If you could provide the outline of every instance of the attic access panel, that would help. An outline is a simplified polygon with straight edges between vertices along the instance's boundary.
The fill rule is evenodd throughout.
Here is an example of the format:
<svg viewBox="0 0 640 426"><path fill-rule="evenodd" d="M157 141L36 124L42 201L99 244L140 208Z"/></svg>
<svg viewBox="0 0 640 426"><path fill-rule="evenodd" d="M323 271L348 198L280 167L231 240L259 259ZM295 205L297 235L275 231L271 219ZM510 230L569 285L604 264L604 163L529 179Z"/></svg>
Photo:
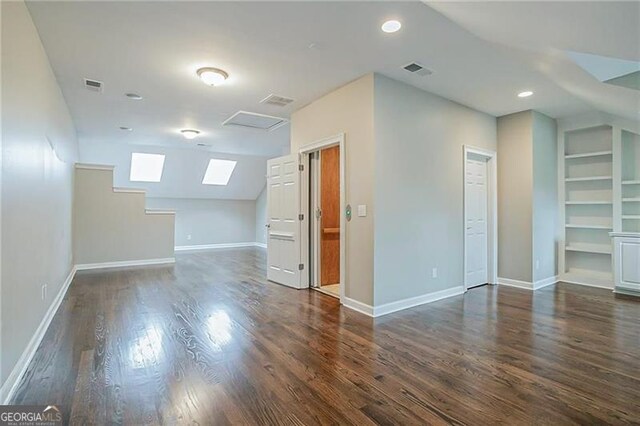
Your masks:
<svg viewBox="0 0 640 426"><path fill-rule="evenodd" d="M249 112L243 111L239 111L233 115L222 123L225 126L235 126L256 129L260 130L271 131L287 123L289 121L284 118Z"/></svg>

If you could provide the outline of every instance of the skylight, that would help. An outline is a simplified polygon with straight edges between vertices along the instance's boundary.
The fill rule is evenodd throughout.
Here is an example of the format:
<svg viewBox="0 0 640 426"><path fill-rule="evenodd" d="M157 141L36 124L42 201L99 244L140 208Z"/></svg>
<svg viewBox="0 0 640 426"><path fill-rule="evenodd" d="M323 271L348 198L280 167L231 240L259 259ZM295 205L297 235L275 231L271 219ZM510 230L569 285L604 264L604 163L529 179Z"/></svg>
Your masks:
<svg viewBox="0 0 640 426"><path fill-rule="evenodd" d="M159 154L137 153L132 153L131 158L130 181L135 182L160 182L163 170L165 155Z"/></svg>
<svg viewBox="0 0 640 426"><path fill-rule="evenodd" d="M215 159L211 159L206 170L202 183L208 185L227 185L233 171L236 165L237 161Z"/></svg>

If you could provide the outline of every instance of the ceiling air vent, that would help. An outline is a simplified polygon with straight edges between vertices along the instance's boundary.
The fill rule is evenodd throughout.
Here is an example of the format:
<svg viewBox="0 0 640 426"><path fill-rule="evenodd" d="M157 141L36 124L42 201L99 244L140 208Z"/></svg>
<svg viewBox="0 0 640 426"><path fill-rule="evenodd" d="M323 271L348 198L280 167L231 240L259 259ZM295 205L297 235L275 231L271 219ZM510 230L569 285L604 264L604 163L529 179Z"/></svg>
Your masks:
<svg viewBox="0 0 640 426"><path fill-rule="evenodd" d="M293 99L287 98L282 96L274 95L276 94L271 94L259 102L261 103L282 107L283 107L293 102Z"/></svg>
<svg viewBox="0 0 640 426"><path fill-rule="evenodd" d="M287 123L288 120L284 118L278 117L243 111L239 111L223 122L223 126L235 126L270 131L274 130L279 127Z"/></svg>
<svg viewBox="0 0 640 426"><path fill-rule="evenodd" d="M408 64L403 67L405 70L418 75L423 76L427 76L432 74L434 72L429 69L416 62L411 62L413 63Z"/></svg>
<svg viewBox="0 0 640 426"><path fill-rule="evenodd" d="M98 92L102 92L103 90L103 83L99 81L85 78L84 80L84 84L87 89Z"/></svg>

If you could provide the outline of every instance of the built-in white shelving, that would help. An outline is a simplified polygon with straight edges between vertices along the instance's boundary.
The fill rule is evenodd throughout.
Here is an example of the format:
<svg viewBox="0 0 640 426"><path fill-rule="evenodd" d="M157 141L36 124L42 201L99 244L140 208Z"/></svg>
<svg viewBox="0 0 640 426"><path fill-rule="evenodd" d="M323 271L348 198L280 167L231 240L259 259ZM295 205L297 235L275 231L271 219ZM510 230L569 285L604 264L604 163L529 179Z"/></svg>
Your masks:
<svg viewBox="0 0 640 426"><path fill-rule="evenodd" d="M575 243L571 244L572 245L567 245L565 249L568 251L582 252L587 253L601 254L605 254L610 255L612 251L611 247L604 244Z"/></svg>
<svg viewBox="0 0 640 426"><path fill-rule="evenodd" d="M622 185L640 185L640 180L625 180L627 181L622 181Z"/></svg>
<svg viewBox="0 0 640 426"><path fill-rule="evenodd" d="M592 225L570 224L565 224L565 228L574 229L581 229L602 230L606 230L611 231L614 229L610 226L600 225Z"/></svg>
<svg viewBox="0 0 640 426"><path fill-rule="evenodd" d="M611 180L614 178L611 176L586 176L588 177L567 178L564 180L567 182L575 182L592 181Z"/></svg>
<svg viewBox="0 0 640 426"><path fill-rule="evenodd" d="M640 220L640 215L622 215L622 219L631 220Z"/></svg>
<svg viewBox="0 0 640 426"><path fill-rule="evenodd" d="M583 201L566 201L567 206L568 205L611 205L614 203L611 201L589 200L585 200Z"/></svg>
<svg viewBox="0 0 640 426"><path fill-rule="evenodd" d="M577 154L566 155L564 159L571 159L586 158L604 156L611 156L613 153L613 151L600 151L598 152L592 152Z"/></svg>

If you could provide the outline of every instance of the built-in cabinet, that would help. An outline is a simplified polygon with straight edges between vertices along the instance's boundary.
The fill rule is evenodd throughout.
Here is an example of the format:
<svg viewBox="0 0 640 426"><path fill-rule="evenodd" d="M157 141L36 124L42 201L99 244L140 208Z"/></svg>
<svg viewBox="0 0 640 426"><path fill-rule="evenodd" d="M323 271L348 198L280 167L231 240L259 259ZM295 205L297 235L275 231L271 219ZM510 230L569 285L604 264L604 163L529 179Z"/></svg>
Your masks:
<svg viewBox="0 0 640 426"><path fill-rule="evenodd" d="M640 232L640 135L615 123L597 123L599 124L559 128L559 189L562 235L559 250L559 274L562 281L614 289L612 232Z"/></svg>

